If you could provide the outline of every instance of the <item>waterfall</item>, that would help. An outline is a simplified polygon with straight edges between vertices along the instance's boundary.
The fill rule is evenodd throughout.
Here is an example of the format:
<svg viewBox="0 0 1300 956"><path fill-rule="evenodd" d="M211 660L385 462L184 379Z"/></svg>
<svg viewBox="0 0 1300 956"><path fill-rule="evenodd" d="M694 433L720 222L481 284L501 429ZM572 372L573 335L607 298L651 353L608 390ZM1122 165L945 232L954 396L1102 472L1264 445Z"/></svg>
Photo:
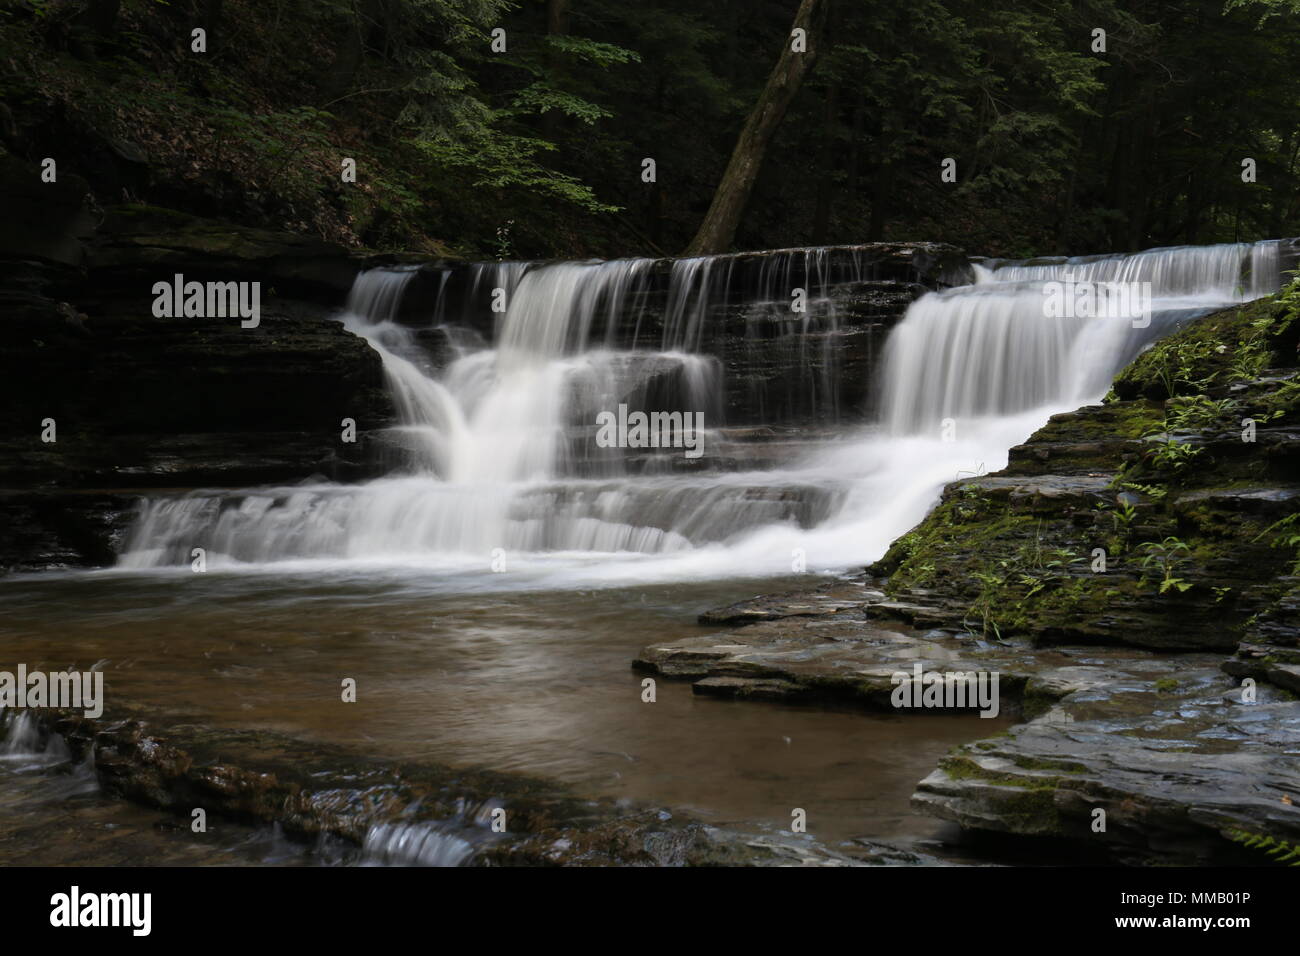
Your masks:
<svg viewBox="0 0 1300 956"><path fill-rule="evenodd" d="M1117 372L1150 343L1189 318L1274 292L1280 285L1278 242L1155 249L1140 254L980 264L974 286L926 296L914 304L888 343L882 377L883 421L897 435L939 430L942 421L1005 416L1038 408L1069 409L1101 398ZM1048 315L1045 309L1051 294L1067 287L1097 295L1091 314ZM1113 296L1134 287L1148 298L1150 309L1143 313L1131 307L1109 308Z"/></svg>
<svg viewBox="0 0 1300 956"><path fill-rule="evenodd" d="M40 726L34 713L26 710L13 710L0 706L0 767L21 771L46 768L67 762L72 758L65 740L56 733L46 731Z"/></svg>
<svg viewBox="0 0 1300 956"><path fill-rule="evenodd" d="M878 421L843 422L828 434L793 431L785 441L764 430L730 428L724 419L730 375L746 376L767 357L789 353L789 375L823 412L839 385L833 351L847 303L873 275L866 259L822 249L684 259L667 264L645 259L558 263L490 263L473 266L454 296L448 272L437 276L435 304L411 316L416 268L373 270L358 277L340 319L379 352L400 423L393 431L409 459L385 477L361 485L317 484L158 496L144 501L118 562L122 569L187 566L192 547L204 547L210 569L295 562L369 563L460 571L502 587L787 573L806 556L811 569L842 567L873 559L932 506L942 485L959 477L1005 466L1006 453L1054 413L1100 399L1121 367L1148 344L1193 316L1274 291L1281 281L1277 242L1154 250L1140 254L976 263L973 284L921 296L891 331L874 373L855 385L880 394ZM597 417L618 407L703 414L705 458L693 463L675 449L604 447L598 440ZM1062 283L1104 284L1092 310L1052 315L1044 304ZM435 358L420 335L441 329L452 348ZM1138 284L1150 298L1111 302L1116 285ZM509 559L517 575L483 575L490 558Z"/></svg>
<svg viewBox="0 0 1300 956"><path fill-rule="evenodd" d="M1158 296L1202 296L1217 302L1256 298L1277 290L1279 279L1279 242L1274 240L1255 243L1238 243L1153 249L1130 255L1109 255L1033 260L1018 262L991 260L985 264L993 279L1001 281L1049 280L1071 272L1081 281L1152 281Z"/></svg>

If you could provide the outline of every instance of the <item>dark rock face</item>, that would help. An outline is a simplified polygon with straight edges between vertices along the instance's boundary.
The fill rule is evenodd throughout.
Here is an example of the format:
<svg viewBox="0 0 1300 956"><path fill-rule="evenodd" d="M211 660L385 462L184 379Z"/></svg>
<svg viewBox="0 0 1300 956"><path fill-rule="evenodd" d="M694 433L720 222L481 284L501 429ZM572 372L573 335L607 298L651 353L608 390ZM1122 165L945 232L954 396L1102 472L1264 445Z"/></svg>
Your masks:
<svg viewBox="0 0 1300 956"><path fill-rule="evenodd" d="M5 156L4 197L13 214L0 228L0 264L6 277L0 300L0 520L17 530L0 544L0 569L106 563L137 489L302 480L314 475L349 481L374 473L374 436L394 420L378 354L333 318L363 261L340 247L263 230L237 228L148 206L93 210L84 183L71 176L42 185L38 170ZM239 319L157 318L152 287L179 274L187 281L261 282L261 323L242 329ZM357 422L358 442L341 442L342 418ZM48 420L53 420L55 442L42 441Z"/></svg>
<svg viewBox="0 0 1300 956"><path fill-rule="evenodd" d="M0 542L0 566L15 569L65 568L89 564L103 566L112 564L136 511L136 496L126 492L106 492L76 489L67 491L0 491L0 519L6 530Z"/></svg>
<svg viewBox="0 0 1300 956"><path fill-rule="evenodd" d="M121 435L173 439L178 436L229 432L272 435L266 449L280 449L284 432L320 434L311 463L346 450L335 441L341 416L354 417L360 429L383 427L391 420L378 355L332 319L358 267L343 251L290 238L277 246L273 234L231 229L171 213L131 208L110 213L75 271L32 261L22 275L42 295L29 297L27 308L5 316L3 434L9 441L37 440L20 478L29 481L44 471L47 483L60 486L107 480L140 460L127 440L125 462L106 443ZM260 281L264 295L260 325L242 329L239 319L158 318L153 315L153 282L170 280L177 273L189 281ZM39 443L42 419L55 418L58 442Z"/></svg>
<svg viewBox="0 0 1300 956"><path fill-rule="evenodd" d="M1243 639L1234 657L1223 665L1225 671L1239 678L1268 682L1300 696L1300 580L1289 575L1277 582L1288 589L1277 601L1248 622Z"/></svg>

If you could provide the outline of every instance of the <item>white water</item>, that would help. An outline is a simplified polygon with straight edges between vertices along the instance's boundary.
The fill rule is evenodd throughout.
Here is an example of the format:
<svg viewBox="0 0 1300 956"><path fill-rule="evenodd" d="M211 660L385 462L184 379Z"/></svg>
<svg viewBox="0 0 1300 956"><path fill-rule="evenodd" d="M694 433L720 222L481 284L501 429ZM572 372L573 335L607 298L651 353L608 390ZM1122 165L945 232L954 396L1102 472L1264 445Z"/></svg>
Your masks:
<svg viewBox="0 0 1300 956"><path fill-rule="evenodd" d="M1037 407L1068 409L1095 401L1106 393L1115 374L1146 346L1189 317L1276 291L1280 283L1277 242L1152 250L1131 256L1089 257L1038 264L993 264L994 268L977 267L977 285L923 297L915 304L888 343L884 364L884 420L896 434L938 428L943 418L968 420L1009 414ZM1077 283L1150 283L1152 313L1148 318L1131 314L1105 318L1044 317L1045 283L1072 279Z"/></svg>
<svg viewBox="0 0 1300 956"><path fill-rule="evenodd" d="M840 432L834 441L807 444L783 463L754 470L673 472L671 459L660 456L646 465L620 449L596 449L592 439L596 412L666 393L681 411L707 410L704 458L729 441L718 420L722 370L716 358L698 352L717 273L731 269L732 258L682 260L675 264L658 349L620 348L619 315L636 314L635 344L644 314L627 306L642 290L651 261L484 266L474 285L507 288L509 308L499 320L492 348L465 343L447 367L435 371L396 311L411 271L375 271L359 277L347 304L344 323L380 351L411 455L410 468L361 486L315 485L157 498L145 503L118 566L125 568L187 567L192 547L206 548L209 569L276 566L392 565L437 575L451 589L607 586L653 580L785 574L803 557L810 572L851 567L874 559L926 513L948 481L1004 467L1010 447L1023 441L1052 414L1100 399L1117 371L1151 341L1190 316L1273 291L1279 286L1277 245L1263 243L1150 251L1142 254L1023 264L991 262L976 268L977 283L917 300L890 336L876 379L860 386L881 390L881 421ZM1080 281L1151 282L1155 309L1147 328L1121 318L1047 318L1042 283L1067 277ZM790 253L778 255L753 296L756 308L769 308L792 282ZM811 286L823 260L810 249L799 273ZM440 302L432 323L447 320Z"/></svg>
<svg viewBox="0 0 1300 956"><path fill-rule="evenodd" d="M64 739L56 733L43 733L33 712L22 710L16 711L0 707L0 767L15 771L41 770L67 762L72 758Z"/></svg>
<svg viewBox="0 0 1300 956"><path fill-rule="evenodd" d="M473 844L462 838L427 825L397 824L379 824L371 827L364 840L361 865L376 865L454 867L464 864L474 852Z"/></svg>

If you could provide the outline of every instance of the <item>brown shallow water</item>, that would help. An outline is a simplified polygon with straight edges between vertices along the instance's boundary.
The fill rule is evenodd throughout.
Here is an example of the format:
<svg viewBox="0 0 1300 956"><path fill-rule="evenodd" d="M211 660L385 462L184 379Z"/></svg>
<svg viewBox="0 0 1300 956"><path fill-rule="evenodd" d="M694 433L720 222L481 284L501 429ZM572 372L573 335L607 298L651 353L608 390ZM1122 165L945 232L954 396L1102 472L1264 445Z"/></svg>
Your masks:
<svg viewBox="0 0 1300 956"><path fill-rule="evenodd" d="M795 806L807 810L809 835L832 848L854 837L905 839L931 837L938 826L908 810L910 792L952 745L997 732L1009 721L951 716L897 717L823 708L723 701L695 697L688 685L659 681L657 703L641 702L641 680L628 663L646 643L702 633L694 618L699 611L790 585L791 581L729 581L596 590L465 591L413 572L359 570L141 574L105 573L13 577L0 582L0 669L85 669L102 660L108 696L189 722L283 732L394 759L427 760L545 776L571 784L581 793L680 808L707 820L761 830L787 829ZM157 821L95 797L18 781L0 765L0 862L44 863L33 834L79 799L90 828L118 825L119 838L102 862L177 862ZM227 832L199 862L280 859L251 836ZM57 830L49 830L48 862L74 862L58 846ZM342 679L357 681L357 703L341 702Z"/></svg>

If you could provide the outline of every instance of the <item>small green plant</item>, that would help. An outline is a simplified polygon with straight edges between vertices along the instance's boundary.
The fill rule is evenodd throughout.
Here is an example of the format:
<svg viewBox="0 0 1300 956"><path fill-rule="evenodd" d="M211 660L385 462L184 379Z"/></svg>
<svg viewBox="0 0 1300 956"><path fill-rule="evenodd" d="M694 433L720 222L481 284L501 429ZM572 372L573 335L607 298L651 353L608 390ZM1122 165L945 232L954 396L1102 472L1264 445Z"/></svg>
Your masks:
<svg viewBox="0 0 1300 956"><path fill-rule="evenodd" d="M1276 325L1275 332L1281 332L1286 330L1294 320L1300 317L1300 270L1287 270L1284 274L1295 277L1280 290L1276 300L1281 307L1276 318L1271 322Z"/></svg>
<svg viewBox="0 0 1300 956"><path fill-rule="evenodd" d="M1238 403L1232 399L1213 400L1204 395L1174 397L1168 401L1166 408L1165 432L1196 430L1202 430L1213 426L1231 414L1236 408Z"/></svg>
<svg viewBox="0 0 1300 956"><path fill-rule="evenodd" d="M911 585L920 587L928 584L933 578L936 571L936 566L931 563L924 563L912 568Z"/></svg>
<svg viewBox="0 0 1300 956"><path fill-rule="evenodd" d="M1292 570L1292 574L1300 574L1300 511L1277 521L1263 530L1254 540L1259 540L1267 535L1275 535L1270 543L1273 547L1294 551L1296 556Z"/></svg>
<svg viewBox="0 0 1300 956"><path fill-rule="evenodd" d="M512 236L512 231L515 221L511 219L497 227L495 238L495 252L498 260L502 261L514 258L514 250Z"/></svg>
<svg viewBox="0 0 1300 956"><path fill-rule="evenodd" d="M1252 381L1259 378L1268 365L1270 356L1267 347L1267 330L1273 321L1267 316L1251 323L1252 333L1240 341L1234 353L1233 359L1228 368L1228 376L1231 381L1241 382Z"/></svg>
<svg viewBox="0 0 1300 956"><path fill-rule="evenodd" d="M1126 542L1129 536L1132 524L1137 514L1136 505L1124 500L1118 500L1115 510L1111 512L1112 522L1115 532L1122 542Z"/></svg>
<svg viewBox="0 0 1300 956"><path fill-rule="evenodd" d="M1186 543L1171 535L1160 542L1149 542L1140 546L1139 551L1143 552L1140 564L1145 578L1153 573L1159 578L1159 595L1175 589L1180 593L1190 590L1195 585L1178 576L1181 569L1187 565L1190 559L1190 548Z"/></svg>
<svg viewBox="0 0 1300 956"><path fill-rule="evenodd" d="M958 494L958 499L955 509L956 515L964 521L978 516L989 502L983 495L981 490L978 486L967 484L962 486Z"/></svg>
<svg viewBox="0 0 1300 956"><path fill-rule="evenodd" d="M1169 397L1183 394L1204 392L1217 376L1213 371L1207 375L1199 374L1199 370L1204 368L1211 356L1212 348L1209 342L1180 340L1169 340L1156 346L1153 351L1156 361L1156 374Z"/></svg>
<svg viewBox="0 0 1300 956"><path fill-rule="evenodd" d="M1266 853L1276 865L1300 866L1300 846L1268 836L1240 830L1231 830L1226 834L1232 841L1248 848Z"/></svg>
<svg viewBox="0 0 1300 956"><path fill-rule="evenodd" d="M1280 383L1277 389L1267 396L1263 401L1268 414L1261 416L1255 416L1257 421L1261 422L1283 417L1289 412L1293 411L1300 400L1300 375L1294 374Z"/></svg>
<svg viewBox="0 0 1300 956"><path fill-rule="evenodd" d="M980 593L970 610L979 616L979 632L981 636L988 636L991 631L995 638L1001 639L1001 629L994 615L996 609L1000 604L999 598L1005 583L1005 575L990 571L975 571L972 576L981 584ZM962 622L968 630L972 630L969 619Z"/></svg>
<svg viewBox="0 0 1300 956"><path fill-rule="evenodd" d="M1180 441L1166 433L1161 441L1156 442L1155 450L1149 455L1149 461L1158 470L1180 474L1189 466L1194 459L1202 453L1202 449L1194 447L1186 442Z"/></svg>
<svg viewBox="0 0 1300 956"><path fill-rule="evenodd" d="M1156 485L1149 485L1130 482L1125 482L1119 486L1122 490L1126 490L1146 495L1158 501L1162 500L1167 495L1167 488Z"/></svg>

